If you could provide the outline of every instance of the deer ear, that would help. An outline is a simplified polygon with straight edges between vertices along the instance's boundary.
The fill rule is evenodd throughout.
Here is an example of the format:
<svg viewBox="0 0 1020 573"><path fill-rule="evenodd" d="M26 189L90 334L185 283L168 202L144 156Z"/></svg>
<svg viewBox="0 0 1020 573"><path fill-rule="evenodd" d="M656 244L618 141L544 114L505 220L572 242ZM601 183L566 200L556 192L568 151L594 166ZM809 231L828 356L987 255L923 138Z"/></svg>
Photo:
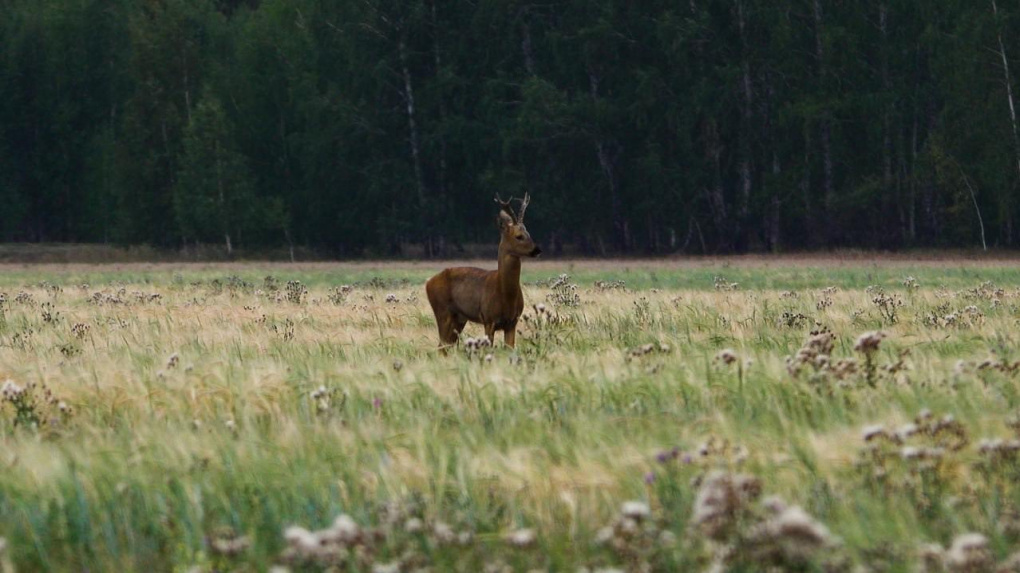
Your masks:
<svg viewBox="0 0 1020 573"><path fill-rule="evenodd" d="M499 213L497 221L499 229L502 229L509 225L513 224L513 219L506 211L502 210Z"/></svg>

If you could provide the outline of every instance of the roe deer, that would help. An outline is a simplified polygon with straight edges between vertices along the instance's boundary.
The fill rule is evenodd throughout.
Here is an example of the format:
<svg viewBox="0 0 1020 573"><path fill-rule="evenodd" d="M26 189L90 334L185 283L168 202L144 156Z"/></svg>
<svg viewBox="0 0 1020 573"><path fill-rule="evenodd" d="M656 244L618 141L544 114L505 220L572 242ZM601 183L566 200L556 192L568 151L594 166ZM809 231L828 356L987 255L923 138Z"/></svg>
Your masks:
<svg viewBox="0 0 1020 573"><path fill-rule="evenodd" d="M441 348L455 344L467 321L482 324L491 345L496 330L503 330L505 343L512 348L515 344L515 329L524 306L523 296L520 285L521 257L536 257L542 252L532 239L524 224L524 216L531 196L524 194L518 214L514 214L510 201L502 201L497 194L495 201L500 207L497 220L501 235L498 251L498 268L494 271L471 267L446 268L426 282L426 292L437 322Z"/></svg>

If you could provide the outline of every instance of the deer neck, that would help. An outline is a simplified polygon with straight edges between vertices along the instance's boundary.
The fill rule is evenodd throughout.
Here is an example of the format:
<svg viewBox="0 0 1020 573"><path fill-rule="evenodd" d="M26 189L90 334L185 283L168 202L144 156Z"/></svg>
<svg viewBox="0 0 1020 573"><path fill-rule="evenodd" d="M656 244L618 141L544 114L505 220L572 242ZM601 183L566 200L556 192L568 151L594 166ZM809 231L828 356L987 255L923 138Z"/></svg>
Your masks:
<svg viewBox="0 0 1020 573"><path fill-rule="evenodd" d="M501 245L499 251L497 272L501 293L507 295L517 292L520 288L520 283L521 261L519 257L508 252L508 250Z"/></svg>

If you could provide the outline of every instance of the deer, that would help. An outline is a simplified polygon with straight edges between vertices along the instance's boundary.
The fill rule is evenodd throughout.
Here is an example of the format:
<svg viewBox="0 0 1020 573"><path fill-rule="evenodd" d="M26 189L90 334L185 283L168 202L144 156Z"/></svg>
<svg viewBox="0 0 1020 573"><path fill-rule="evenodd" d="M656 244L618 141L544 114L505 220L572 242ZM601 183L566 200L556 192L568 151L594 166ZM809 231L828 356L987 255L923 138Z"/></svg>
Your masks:
<svg viewBox="0 0 1020 573"><path fill-rule="evenodd" d="M532 238L524 224L524 218L531 196L526 193L520 204L519 212L515 214L511 204L514 199L503 201L497 193L494 200L499 206L497 222L501 237L498 249L497 270L488 270L472 267L456 267L446 268L428 280L425 285L427 296L434 313L439 333L441 351L454 345L467 322L481 323L484 327L486 336L492 346L496 330L503 330L505 344L512 349L515 345L516 326L524 308L524 299L520 284L521 262L522 257L538 257L542 251Z"/></svg>

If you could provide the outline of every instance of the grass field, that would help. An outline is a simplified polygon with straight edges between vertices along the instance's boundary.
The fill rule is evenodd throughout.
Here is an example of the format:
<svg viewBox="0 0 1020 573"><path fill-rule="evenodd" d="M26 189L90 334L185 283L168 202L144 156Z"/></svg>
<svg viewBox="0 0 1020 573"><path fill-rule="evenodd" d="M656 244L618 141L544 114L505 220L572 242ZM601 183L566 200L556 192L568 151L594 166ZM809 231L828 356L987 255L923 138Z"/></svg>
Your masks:
<svg viewBox="0 0 1020 573"><path fill-rule="evenodd" d="M1007 261L819 259L525 263L526 316L515 349L462 346L442 356L421 283L442 264L0 266L0 571L243 571L272 569L377 571L780 570L831 571L1020 571L1010 552L1020 538L1020 350L1020 266ZM481 337L481 327L470 325L465 337Z"/></svg>

